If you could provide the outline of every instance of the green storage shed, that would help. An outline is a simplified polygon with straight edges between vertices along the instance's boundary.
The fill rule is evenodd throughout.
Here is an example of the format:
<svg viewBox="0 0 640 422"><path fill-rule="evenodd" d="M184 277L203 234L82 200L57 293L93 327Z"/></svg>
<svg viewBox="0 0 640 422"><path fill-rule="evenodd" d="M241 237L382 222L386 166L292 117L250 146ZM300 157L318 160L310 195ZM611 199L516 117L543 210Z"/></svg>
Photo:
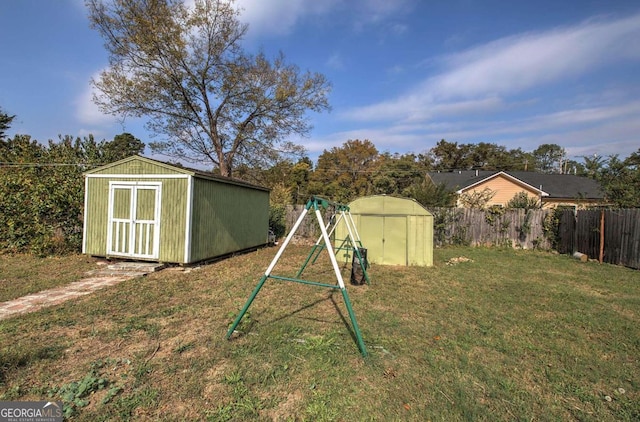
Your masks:
<svg viewBox="0 0 640 422"><path fill-rule="evenodd" d="M236 180L217 176L210 173L187 169L139 156L133 156L92 170L85 172L85 202L83 236L83 253L94 256L121 258L183 264L188 264L267 244L269 211L269 190Z"/></svg>
<svg viewBox="0 0 640 422"><path fill-rule="evenodd" d="M376 195L357 199L348 205L356 227L363 245L367 250L367 258L369 262L383 265L424 266L433 266L433 215L415 200L382 195ZM345 224L340 224L336 229L336 244L340 244L347 235Z"/></svg>

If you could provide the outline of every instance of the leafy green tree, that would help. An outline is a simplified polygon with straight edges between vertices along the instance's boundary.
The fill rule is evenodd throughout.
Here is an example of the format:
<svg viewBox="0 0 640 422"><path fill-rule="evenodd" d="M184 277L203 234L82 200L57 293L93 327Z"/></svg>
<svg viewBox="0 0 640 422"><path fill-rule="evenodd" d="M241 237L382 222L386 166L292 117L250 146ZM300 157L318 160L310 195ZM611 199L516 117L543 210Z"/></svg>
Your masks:
<svg viewBox="0 0 640 422"><path fill-rule="evenodd" d="M4 252L29 252L33 240L42 238L46 231L44 225L40 223L41 216L46 213L47 207L42 202L47 196L47 186L42 183L47 180L48 173L47 169L36 165L46 154L45 148L40 144L26 135L18 135L0 144L0 162L4 163L0 168L0 223L0 244Z"/></svg>
<svg viewBox="0 0 640 422"><path fill-rule="evenodd" d="M272 189L270 195L269 227L273 230L277 238L281 237L285 235L286 227L286 215L287 205L292 204L292 189L281 183L277 183Z"/></svg>
<svg viewBox="0 0 640 422"><path fill-rule="evenodd" d="M129 156L142 154L145 148L145 144L140 140L136 138L130 133L121 133L123 134L116 135L112 141L106 142L100 145L103 157L102 156L103 163L108 163L129 157Z"/></svg>
<svg viewBox="0 0 640 422"><path fill-rule="evenodd" d="M635 208L640 207L640 171L636 162L638 155L634 154L624 160L620 160L617 155L612 155L608 157L606 167L603 167L598 178L606 194L606 199L621 208Z"/></svg>
<svg viewBox="0 0 640 422"><path fill-rule="evenodd" d="M110 162L114 157L115 151L120 151L113 142L96 142L92 135L81 139L68 136L60 136L57 142L51 141L46 145L41 144L26 135L18 135L0 144L0 178L0 249L4 252L29 252L40 255L45 255L79 251L81 245L84 190L83 171Z"/></svg>
<svg viewBox="0 0 640 422"><path fill-rule="evenodd" d="M374 144L367 140L361 141L357 139L345 142L341 148L334 147L329 151L325 150L319 157L317 165L309 184L309 193L325 196L338 202L347 203L357 197L370 194L372 190L372 178L377 169L378 161L378 152Z"/></svg>
<svg viewBox="0 0 640 422"><path fill-rule="evenodd" d="M606 161L605 157L595 154L591 157L587 156L583 156L585 176L598 180L604 167L606 166Z"/></svg>
<svg viewBox="0 0 640 422"><path fill-rule="evenodd" d="M120 116L146 117L148 129L166 139L150 144L151 149L189 162L210 164L224 176L231 176L235 168L243 163L255 168L266 168L286 153L301 154L302 148L284 140L291 134L307 134L311 128L307 116L307 111L323 111L329 108L327 96L330 86L324 75L309 72L303 73L295 66L286 63L282 54L271 60L261 53L254 56L244 53L241 42L248 25L241 24L232 1L218 0L195 0L195 5L190 7L180 0L86 0L91 23L104 39L109 58L109 67L93 82L99 93L93 99L103 112Z"/></svg>
<svg viewBox="0 0 640 422"><path fill-rule="evenodd" d="M625 160L625 164L631 168L635 170L640 170L640 148L635 152L629 155Z"/></svg>
<svg viewBox="0 0 640 422"><path fill-rule="evenodd" d="M535 169L540 172L545 173L562 173L563 165L563 161L566 154L565 149L556 144L542 144L532 152L535 162Z"/></svg>
<svg viewBox="0 0 640 422"><path fill-rule="evenodd" d="M469 144L463 144L459 145L455 142L449 142L443 139L442 139L428 152L434 165L434 170L442 170L446 171L453 170L466 169L471 167L472 163L468 154L469 152Z"/></svg>
<svg viewBox="0 0 640 422"><path fill-rule="evenodd" d="M379 163L376 167L372 177L373 189L373 193L379 194L398 195L406 195L409 187L415 184L420 184L425 178L426 172L418 161L415 154L403 154L405 155L385 153L379 156Z"/></svg>
<svg viewBox="0 0 640 422"><path fill-rule="evenodd" d="M520 148L507 151L506 147L498 145L493 143L481 142L474 144L458 144L455 142L449 142L443 139L434 147L430 150L428 154L434 164L433 169L443 171L473 169L501 171L518 170L527 170L529 163L532 170L535 161L531 153L523 152Z"/></svg>
<svg viewBox="0 0 640 422"><path fill-rule="evenodd" d="M414 183L405 190L405 195L410 198L414 199L426 208L438 208L451 207L455 205L456 196L455 192L448 189L444 183L440 184L435 184L430 181L425 179L419 183Z"/></svg>
<svg viewBox="0 0 640 422"><path fill-rule="evenodd" d="M568 159L564 161L564 169L563 174L572 174L580 176L586 176L587 171L584 163L574 160Z"/></svg>
<svg viewBox="0 0 640 422"><path fill-rule="evenodd" d="M535 168L535 160L532 153L523 151L521 148L517 148L509 150L508 154L509 166L505 168L501 168L500 170L511 171L533 171Z"/></svg>
<svg viewBox="0 0 640 422"><path fill-rule="evenodd" d="M292 190L292 195L293 203L298 204L304 204L309 198L308 186L309 184L313 168L313 162L307 157L303 157L292 167L289 179Z"/></svg>
<svg viewBox="0 0 640 422"><path fill-rule="evenodd" d="M469 151L468 156L469 154L470 167L475 169L490 170L510 170L512 165L512 161L509 153L506 148L506 147L491 143L480 142L476 144L465 146Z"/></svg>
<svg viewBox="0 0 640 422"><path fill-rule="evenodd" d="M9 129L12 122L16 116L14 115L9 115L6 113L0 108L0 143L4 139L6 130Z"/></svg>

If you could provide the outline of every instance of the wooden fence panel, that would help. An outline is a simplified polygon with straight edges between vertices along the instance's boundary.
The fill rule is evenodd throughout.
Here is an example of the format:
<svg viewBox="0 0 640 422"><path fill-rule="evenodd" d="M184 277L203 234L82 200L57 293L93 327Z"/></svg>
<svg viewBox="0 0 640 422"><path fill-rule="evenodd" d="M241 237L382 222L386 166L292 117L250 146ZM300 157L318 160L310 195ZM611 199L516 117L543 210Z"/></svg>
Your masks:
<svg viewBox="0 0 640 422"><path fill-rule="evenodd" d="M622 251L624 247L624 241L623 236L620 235L623 229L624 223L624 217L618 210L605 210L604 213L605 222L604 237L604 249L603 262L614 264L619 264Z"/></svg>
<svg viewBox="0 0 640 422"><path fill-rule="evenodd" d="M561 215L558 231L558 252L570 254L576 251L588 255L590 259L600 259L601 247L603 252L602 261L607 263L626 266L631 268L640 269L640 209L624 209L622 210L579 210L575 215L575 227L572 231L573 224L569 215L570 211L566 211ZM602 233L601 227L604 216L604 233ZM570 246L573 241L573 247ZM601 246L602 239L604 242Z"/></svg>
<svg viewBox="0 0 640 422"><path fill-rule="evenodd" d="M452 244L468 244L474 246L489 246L493 245L518 247L526 249L537 248L549 249L551 245L550 240L545 237L545 220L549 211L545 210L532 210L526 211L522 209L487 211L474 209L446 208L435 208L430 210L434 215L435 225L434 230L436 246L442 246Z"/></svg>
<svg viewBox="0 0 640 422"><path fill-rule="evenodd" d="M617 217L621 222L619 231L613 233L619 233L621 246L620 251L620 264L633 268L640 269L640 209L630 209L625 211L623 215Z"/></svg>
<svg viewBox="0 0 640 422"><path fill-rule="evenodd" d="M576 229L574 249L578 252L585 254L591 259L598 259L599 255L600 229L600 210L578 210L576 216Z"/></svg>
<svg viewBox="0 0 640 422"><path fill-rule="evenodd" d="M576 219L574 210L564 210L559 214L558 218L557 241L557 245L556 247L559 253L564 254L572 254L575 250Z"/></svg>

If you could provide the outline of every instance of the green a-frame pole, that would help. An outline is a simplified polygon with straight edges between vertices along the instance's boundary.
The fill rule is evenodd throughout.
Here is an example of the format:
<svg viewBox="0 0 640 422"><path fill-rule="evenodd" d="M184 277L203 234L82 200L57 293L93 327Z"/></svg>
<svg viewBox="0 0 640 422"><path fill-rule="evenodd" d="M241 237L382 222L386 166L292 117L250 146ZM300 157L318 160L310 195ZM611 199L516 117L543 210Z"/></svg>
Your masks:
<svg viewBox="0 0 640 422"><path fill-rule="evenodd" d="M359 349L363 357L367 357L367 352L345 285L337 260L330 241L329 235L323 222L322 216L320 212L320 208L326 208L330 205L336 205L329 201L316 197L312 197L307 203L303 211L289 233L262 277L261 278L226 334L226 338L230 339L236 328L252 303L268 279L296 282L309 285L333 289L340 290L349 316ZM335 274L337 281L337 285L322 283L296 278L285 277L273 275L272 272L281 256L311 208L314 210Z"/></svg>
<svg viewBox="0 0 640 422"><path fill-rule="evenodd" d="M367 271L367 265L366 261L362 255L362 250L363 246L348 206L340 204L334 204L335 209L339 214L336 220L335 215L329 223L327 228L331 227L328 233L329 239L341 221L346 227L348 233L345 239L343 239L339 246L335 248L336 251L341 250L345 250L352 251L358 258L358 262L360 266L367 284L371 283ZM311 250L307 258L295 276L300 277L311 260L311 264L315 263L323 249L327 246L324 241L324 236L321 234Z"/></svg>

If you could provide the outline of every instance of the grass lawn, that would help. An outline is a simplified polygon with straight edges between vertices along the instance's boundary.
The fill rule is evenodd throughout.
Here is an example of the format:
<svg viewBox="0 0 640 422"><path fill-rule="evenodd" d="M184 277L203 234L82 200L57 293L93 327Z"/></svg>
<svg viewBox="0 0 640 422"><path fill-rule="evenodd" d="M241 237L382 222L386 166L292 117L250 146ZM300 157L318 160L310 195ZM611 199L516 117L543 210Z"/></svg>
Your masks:
<svg viewBox="0 0 640 422"><path fill-rule="evenodd" d="M97 268L95 259L81 255L75 255L59 257L40 258L30 255L0 255L0 302L11 300L25 295L60 286L79 280L84 277L87 271Z"/></svg>
<svg viewBox="0 0 640 422"><path fill-rule="evenodd" d="M340 292L291 282L268 280L239 327L243 334L226 341L226 331L277 251L272 247L184 272L169 270L125 282L74 301L35 313L0 321L0 400L64 400L68 414L80 421L107 420L417 420L529 420L631 421L640 419L640 271L580 261L546 252L479 248L448 248L435 250L434 268L371 266L371 286L348 286L348 292L370 356L360 356ZM272 274L293 277L309 250L304 246L288 250ZM306 269L307 279L334 284L334 275L326 259ZM12 268L11 262L2 261L3 268Z"/></svg>

